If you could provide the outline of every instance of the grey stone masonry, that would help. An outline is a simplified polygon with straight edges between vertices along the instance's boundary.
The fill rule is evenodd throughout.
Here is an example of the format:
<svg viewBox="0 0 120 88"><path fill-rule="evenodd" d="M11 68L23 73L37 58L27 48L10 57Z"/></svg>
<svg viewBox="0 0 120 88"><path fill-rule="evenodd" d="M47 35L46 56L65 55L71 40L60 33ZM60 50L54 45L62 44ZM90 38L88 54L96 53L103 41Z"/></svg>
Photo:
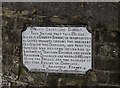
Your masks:
<svg viewBox="0 0 120 88"><path fill-rule="evenodd" d="M120 60L120 30L118 27L118 17L119 3L117 2L106 2L108 3L100 2L47 2L49 3L43 2L18 2L3 2L2 5L2 42L2 56L3 80L13 87L16 86L22 86L27 87L34 86L36 87L49 86L52 88L55 86L66 86L69 88L69 86L78 86L74 88L86 88L87 85L89 88L94 86L98 88L99 87L109 87L113 88L120 87L120 64L119 66ZM92 50L93 55L92 56L93 61L92 63L93 69L92 69L85 74L87 75L75 74L54 74L50 73L46 75L46 73L36 72L31 72L26 69L22 63L23 57L22 59L21 31L28 26L36 26L40 27L51 26L65 26L68 25L72 25L76 26L83 25L87 25L91 27L93 45Z"/></svg>
<svg viewBox="0 0 120 88"><path fill-rule="evenodd" d="M2 4L0 0L0 87L2 87Z"/></svg>

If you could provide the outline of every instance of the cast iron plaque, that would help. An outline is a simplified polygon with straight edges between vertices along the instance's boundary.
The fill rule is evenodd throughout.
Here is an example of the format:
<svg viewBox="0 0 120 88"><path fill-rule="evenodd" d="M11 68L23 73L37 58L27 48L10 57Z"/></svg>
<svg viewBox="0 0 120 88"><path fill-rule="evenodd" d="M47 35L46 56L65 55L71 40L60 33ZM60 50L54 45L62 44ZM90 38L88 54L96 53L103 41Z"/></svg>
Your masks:
<svg viewBox="0 0 120 88"><path fill-rule="evenodd" d="M87 70L91 69L92 65L91 62L92 64L92 37L91 33L89 33L86 27L27 27L27 29L26 30L22 32L22 42L23 58L23 62L24 66L28 68L29 71L38 72L58 73L70 73L81 74L85 74Z"/></svg>

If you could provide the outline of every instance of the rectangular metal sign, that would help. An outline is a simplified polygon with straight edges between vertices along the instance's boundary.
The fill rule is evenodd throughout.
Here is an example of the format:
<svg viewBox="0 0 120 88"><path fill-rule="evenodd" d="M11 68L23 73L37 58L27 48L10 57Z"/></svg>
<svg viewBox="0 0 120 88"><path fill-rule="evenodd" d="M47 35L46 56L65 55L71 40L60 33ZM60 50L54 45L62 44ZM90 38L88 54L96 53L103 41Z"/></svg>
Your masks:
<svg viewBox="0 0 120 88"><path fill-rule="evenodd" d="M23 58L23 62L24 66L28 68L29 71L47 72L60 73L70 73L85 74L86 71L90 69L91 69L92 63L91 65L92 59L92 37L91 33L89 33L86 27L27 27L27 29L26 30L22 32L22 42Z"/></svg>

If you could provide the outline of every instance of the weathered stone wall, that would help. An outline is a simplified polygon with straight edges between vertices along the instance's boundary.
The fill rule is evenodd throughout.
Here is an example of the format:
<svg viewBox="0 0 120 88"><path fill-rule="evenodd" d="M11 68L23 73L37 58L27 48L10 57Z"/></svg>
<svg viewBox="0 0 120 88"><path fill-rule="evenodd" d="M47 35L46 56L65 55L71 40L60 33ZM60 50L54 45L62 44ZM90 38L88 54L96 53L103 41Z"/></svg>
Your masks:
<svg viewBox="0 0 120 88"><path fill-rule="evenodd" d="M120 30L118 28L118 4L117 2L111 3L81 3L83 2L77 3L41 3L34 3L30 2L18 3L9 3L3 2L2 5L2 14L3 12L2 21L3 25L2 28L3 44L2 42L3 52L2 50L3 60L2 64L3 68L3 85L20 86L31 86L29 85L36 86L54 86L58 85L67 86L73 85L71 86L79 86L79 88L83 87L84 86L103 86L116 87L120 87L120 79L119 81L120 73L120 65L119 67L120 59L120 42L119 38L120 34ZM53 25L54 26L58 25L62 26L69 25L86 25L86 24L92 28L93 42L93 70L89 71L86 75L68 74L54 74L36 73L32 73L27 70L22 64L21 39L21 30L25 28L27 26L49 26Z"/></svg>
<svg viewBox="0 0 120 88"><path fill-rule="evenodd" d="M0 87L2 87L2 4L0 0L0 36L1 34L0 39Z"/></svg>

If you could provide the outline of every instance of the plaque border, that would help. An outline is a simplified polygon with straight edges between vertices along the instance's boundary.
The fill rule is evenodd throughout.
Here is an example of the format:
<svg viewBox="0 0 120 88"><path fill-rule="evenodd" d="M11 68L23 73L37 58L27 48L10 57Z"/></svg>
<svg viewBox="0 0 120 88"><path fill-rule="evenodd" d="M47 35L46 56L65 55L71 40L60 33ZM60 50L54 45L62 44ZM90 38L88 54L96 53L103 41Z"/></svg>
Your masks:
<svg viewBox="0 0 120 88"><path fill-rule="evenodd" d="M92 28L88 25L87 24L77 25L72 24L74 25L51 25L45 26L47 25L43 26L31 25L26 24L28 25L24 25L22 30L21 31L21 55L20 66L19 73L21 69L21 67L22 67L26 68L28 72L35 73L44 73L49 74L47 73L52 74L63 74L76 75L76 74L86 76L87 75L89 71L93 71L94 69L94 61L93 57L94 59L93 52L93 32ZM91 39L92 43L91 44L91 54L92 52L91 56L92 54L91 59L91 69L88 70L84 73L86 74L76 73L68 73L66 72L67 73L62 72L64 73L60 72L62 73L55 72L57 73L53 72L39 71L30 71L23 63L23 56L22 43L22 32L23 34L24 30L25 32L28 27L86 27L87 31L90 33L91 33L92 38Z"/></svg>

